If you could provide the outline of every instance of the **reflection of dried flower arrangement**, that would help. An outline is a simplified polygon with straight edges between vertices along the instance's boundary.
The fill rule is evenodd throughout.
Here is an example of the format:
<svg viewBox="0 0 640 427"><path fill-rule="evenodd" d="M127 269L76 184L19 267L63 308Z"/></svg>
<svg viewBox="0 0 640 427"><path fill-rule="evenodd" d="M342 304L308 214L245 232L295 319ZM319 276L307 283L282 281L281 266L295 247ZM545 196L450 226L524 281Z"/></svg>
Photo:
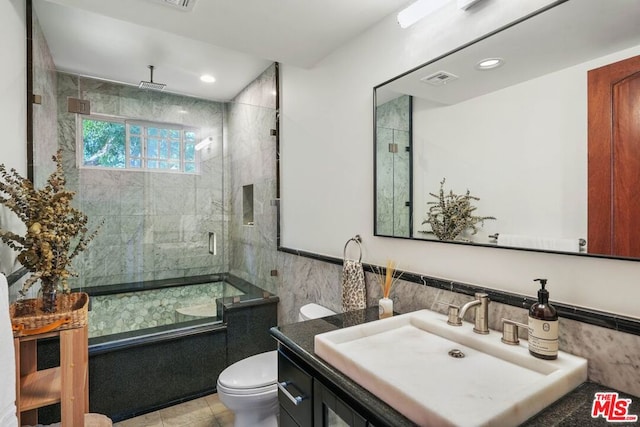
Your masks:
<svg viewBox="0 0 640 427"><path fill-rule="evenodd" d="M383 298L389 298L390 293L391 289L396 282L400 279L403 273L396 274L396 263L388 259L386 268L383 274L381 267L373 266L375 281L380 287L382 292Z"/></svg>
<svg viewBox="0 0 640 427"><path fill-rule="evenodd" d="M62 166L61 151L52 157L56 165L56 169L49 177L43 189L37 191L31 182L22 176L13 168L8 173L4 165L0 163L0 202L17 215L27 228L25 237L0 228L0 238L10 247L19 252L18 259L23 266L33 273L25 282L20 293L24 296L29 288L39 279L49 282L60 279L64 289L68 290L67 277L78 275L71 267L71 262L97 234L97 229L88 235L87 223L88 219L86 215L71 206L71 201L75 193L64 188L66 182Z"/></svg>
<svg viewBox="0 0 640 427"><path fill-rule="evenodd" d="M477 224L483 225L485 220L494 220L497 218L489 216L484 217L472 215L477 208L471 204L473 200L478 201L480 199L471 195L468 189L464 195L456 195L452 190L446 195L444 191L445 178L440 182L440 190L438 195L432 193L428 193L439 200L436 202L427 202L428 205L432 205L427 213L427 217L421 224L430 224L432 233L436 235L440 240L455 240L458 235L468 229L472 229L472 234L476 234L479 228Z"/></svg>

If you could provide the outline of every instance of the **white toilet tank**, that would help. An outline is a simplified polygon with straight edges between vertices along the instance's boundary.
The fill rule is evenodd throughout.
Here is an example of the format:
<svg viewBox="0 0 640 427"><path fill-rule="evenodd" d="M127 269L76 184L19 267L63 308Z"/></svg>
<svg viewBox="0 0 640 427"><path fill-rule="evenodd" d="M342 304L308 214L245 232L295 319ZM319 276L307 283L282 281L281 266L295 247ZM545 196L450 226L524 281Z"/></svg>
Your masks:
<svg viewBox="0 0 640 427"><path fill-rule="evenodd" d="M310 303L301 307L299 311L299 321L314 319L335 315L336 313L329 309L323 306L314 303Z"/></svg>

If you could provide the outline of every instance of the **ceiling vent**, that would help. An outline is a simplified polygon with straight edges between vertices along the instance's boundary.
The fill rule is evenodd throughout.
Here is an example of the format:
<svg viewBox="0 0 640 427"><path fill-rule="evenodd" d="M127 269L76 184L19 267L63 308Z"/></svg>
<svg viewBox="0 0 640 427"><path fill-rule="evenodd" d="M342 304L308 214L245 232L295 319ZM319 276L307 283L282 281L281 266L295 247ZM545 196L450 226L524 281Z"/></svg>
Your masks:
<svg viewBox="0 0 640 427"><path fill-rule="evenodd" d="M438 71L438 72L422 78L420 80L425 83L437 86L445 85L451 81L458 79L459 77L451 73L444 71Z"/></svg>
<svg viewBox="0 0 640 427"><path fill-rule="evenodd" d="M154 0L157 2L174 8L183 11L191 11L193 8L196 0Z"/></svg>

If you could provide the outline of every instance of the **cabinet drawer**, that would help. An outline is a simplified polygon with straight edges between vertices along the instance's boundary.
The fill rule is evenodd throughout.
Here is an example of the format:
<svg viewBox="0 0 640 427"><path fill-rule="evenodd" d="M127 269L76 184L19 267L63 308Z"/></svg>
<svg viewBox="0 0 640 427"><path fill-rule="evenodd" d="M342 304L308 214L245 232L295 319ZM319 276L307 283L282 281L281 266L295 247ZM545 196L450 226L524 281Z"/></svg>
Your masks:
<svg viewBox="0 0 640 427"><path fill-rule="evenodd" d="M281 407L301 426L312 426L313 412L312 396L313 390L313 377L303 370L294 362L280 351L278 351L278 379L279 385L278 396Z"/></svg>
<svg viewBox="0 0 640 427"><path fill-rule="evenodd" d="M280 406L279 417L279 427L300 427L295 421L288 413L287 411Z"/></svg>

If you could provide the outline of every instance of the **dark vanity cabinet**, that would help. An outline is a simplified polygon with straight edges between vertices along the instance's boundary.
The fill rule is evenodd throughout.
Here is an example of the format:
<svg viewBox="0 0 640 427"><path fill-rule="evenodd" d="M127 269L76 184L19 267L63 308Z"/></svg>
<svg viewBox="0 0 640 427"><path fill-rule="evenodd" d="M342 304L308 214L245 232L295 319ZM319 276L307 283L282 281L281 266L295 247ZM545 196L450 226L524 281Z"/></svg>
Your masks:
<svg viewBox="0 0 640 427"><path fill-rule="evenodd" d="M305 427L309 426L336 427L350 426L355 427L374 427L365 418L327 386L322 381L317 375L314 377L312 369L281 346L278 352L278 370L280 421L280 427Z"/></svg>
<svg viewBox="0 0 640 427"><path fill-rule="evenodd" d="M314 411L314 426L331 427L341 427L345 426L358 427L362 427L373 426L362 416L319 381L314 381L314 393L313 397Z"/></svg>

